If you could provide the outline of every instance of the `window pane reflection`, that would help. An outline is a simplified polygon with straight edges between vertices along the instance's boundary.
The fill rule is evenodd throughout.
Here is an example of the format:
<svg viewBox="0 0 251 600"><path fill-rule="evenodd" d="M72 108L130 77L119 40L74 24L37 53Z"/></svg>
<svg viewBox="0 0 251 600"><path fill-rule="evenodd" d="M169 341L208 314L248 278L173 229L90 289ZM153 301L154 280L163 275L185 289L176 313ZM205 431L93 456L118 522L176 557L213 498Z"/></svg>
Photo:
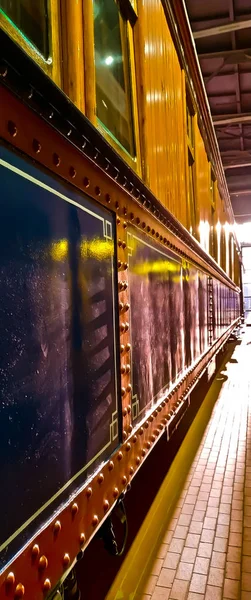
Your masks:
<svg viewBox="0 0 251 600"><path fill-rule="evenodd" d="M98 118L102 123L116 139L127 151L130 155L135 156L135 147L133 127L130 69L129 52L129 48L126 23L122 19L114 0L94 0L94 30L95 52L96 90L96 110Z"/></svg>
<svg viewBox="0 0 251 600"><path fill-rule="evenodd" d="M0 0L0 7L5 14L22 33L34 44L41 54L47 59L49 55L48 22L48 0Z"/></svg>

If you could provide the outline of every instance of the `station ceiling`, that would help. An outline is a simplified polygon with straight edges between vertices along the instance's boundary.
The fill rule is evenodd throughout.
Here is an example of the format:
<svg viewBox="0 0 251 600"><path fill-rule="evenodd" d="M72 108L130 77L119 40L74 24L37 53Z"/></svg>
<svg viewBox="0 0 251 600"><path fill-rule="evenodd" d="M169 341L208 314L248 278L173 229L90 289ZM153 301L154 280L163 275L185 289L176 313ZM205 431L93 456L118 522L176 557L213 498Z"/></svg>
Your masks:
<svg viewBox="0 0 251 600"><path fill-rule="evenodd" d="M237 223L251 221L251 0L185 0L189 19L194 37L201 68L210 105L211 111L234 212Z"/></svg>

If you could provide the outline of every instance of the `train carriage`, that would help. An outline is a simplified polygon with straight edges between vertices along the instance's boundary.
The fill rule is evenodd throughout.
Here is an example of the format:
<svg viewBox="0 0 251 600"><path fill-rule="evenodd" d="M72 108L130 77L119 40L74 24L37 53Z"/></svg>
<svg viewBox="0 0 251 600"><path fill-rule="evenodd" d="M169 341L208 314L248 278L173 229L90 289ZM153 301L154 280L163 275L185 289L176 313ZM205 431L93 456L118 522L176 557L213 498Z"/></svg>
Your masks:
<svg viewBox="0 0 251 600"><path fill-rule="evenodd" d="M131 0L44 0L39 2L0 0L0 105L1 232L0 239L1 306L0 310L1 350L0 454L1 458L0 599L23 598L37 600L51 596L69 574L79 556L108 517L162 435L170 435L189 405L195 386L225 344L240 319L239 250L226 182L183 2Z"/></svg>

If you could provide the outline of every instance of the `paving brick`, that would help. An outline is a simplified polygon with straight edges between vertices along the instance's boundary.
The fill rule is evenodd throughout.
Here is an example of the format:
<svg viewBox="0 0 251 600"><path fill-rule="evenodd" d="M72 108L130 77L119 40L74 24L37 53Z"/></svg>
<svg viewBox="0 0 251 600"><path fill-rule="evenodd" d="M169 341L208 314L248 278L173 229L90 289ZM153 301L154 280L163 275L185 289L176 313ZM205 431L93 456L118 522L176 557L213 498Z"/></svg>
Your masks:
<svg viewBox="0 0 251 600"><path fill-rule="evenodd" d="M242 571L247 573L251 573L251 556L243 556L242 563Z"/></svg>
<svg viewBox="0 0 251 600"><path fill-rule="evenodd" d="M142 593L151 595L153 593L155 586L157 583L158 577L154 575L150 575L150 576L146 582Z"/></svg>
<svg viewBox="0 0 251 600"><path fill-rule="evenodd" d="M247 573L243 572L242 574L241 583L241 589L245 591L249 591L251 594L251 573Z"/></svg>
<svg viewBox="0 0 251 600"><path fill-rule="evenodd" d="M191 534L189 533L186 538L186 542L185 543L187 547L194 548L198 548L199 543L200 539L200 535L198 534Z"/></svg>
<svg viewBox="0 0 251 600"><path fill-rule="evenodd" d="M221 588L210 585L207 585L206 590L205 600L221 600L222 596L222 590Z"/></svg>
<svg viewBox="0 0 251 600"><path fill-rule="evenodd" d="M164 559L166 556L169 546L169 545L164 543L160 545L157 551L157 558L159 558Z"/></svg>
<svg viewBox="0 0 251 600"><path fill-rule="evenodd" d="M224 598L226 598L232 600L239 600L240 585L240 581L235 581L231 579L225 579L224 584L223 592Z"/></svg>
<svg viewBox="0 0 251 600"><path fill-rule="evenodd" d="M224 570L216 567L210 567L208 579L208 584L213 586L222 587L223 585L224 574Z"/></svg>
<svg viewBox="0 0 251 600"><path fill-rule="evenodd" d="M227 561L226 566L226 578L230 579L239 580L240 580L241 570L241 564L237 562L233 562Z"/></svg>
<svg viewBox="0 0 251 600"><path fill-rule="evenodd" d="M156 586L152 596L151 599L152 600L168 600L170 596L171 590L171 589Z"/></svg>
<svg viewBox="0 0 251 600"><path fill-rule="evenodd" d="M211 561L211 565L212 567L216 567L222 569L226 568L225 567L226 560L227 556L226 553L213 551L212 554Z"/></svg>
<svg viewBox="0 0 251 600"><path fill-rule="evenodd" d="M163 559L156 558L152 566L151 573L152 575L156 575L159 576L161 569L163 565L164 561Z"/></svg>
<svg viewBox="0 0 251 600"><path fill-rule="evenodd" d="M190 585L189 590L190 591L204 594L206 586L207 577L205 575L197 574L193 574Z"/></svg>
<svg viewBox="0 0 251 600"><path fill-rule="evenodd" d="M242 549L241 547L237 547L229 546L227 552L227 560L231 562L236 562L240 563L241 561L241 553Z"/></svg>
<svg viewBox="0 0 251 600"><path fill-rule="evenodd" d="M214 550L220 552L226 552L227 544L227 539L225 538L220 538L216 537L214 541Z"/></svg>
<svg viewBox="0 0 251 600"><path fill-rule="evenodd" d="M175 569L177 568L180 558L180 554L179 553L175 553L168 551L165 558L163 566L166 568Z"/></svg>
<svg viewBox="0 0 251 600"><path fill-rule="evenodd" d="M177 526L173 534L173 538L184 539L186 538L188 531L188 527L183 525L177 525Z"/></svg>
<svg viewBox="0 0 251 600"><path fill-rule="evenodd" d="M160 575L156 583L158 584L156 585L163 587L167 587L167 588L172 586L175 575L175 570L173 569L166 568L162 568Z"/></svg>
<svg viewBox="0 0 251 600"><path fill-rule="evenodd" d="M185 562L180 562L178 568L176 575L177 579L189 581L191 577L193 569L193 564L192 564Z"/></svg>
<svg viewBox="0 0 251 600"><path fill-rule="evenodd" d="M197 551L198 556L208 558L210 558L212 553L213 545L214 544L208 543L204 543L200 542L198 549L198 553Z"/></svg>
<svg viewBox="0 0 251 600"><path fill-rule="evenodd" d="M173 584L169 598L173 600L186 600L189 583L188 581L181 580L175 579L173 583Z"/></svg>
<svg viewBox="0 0 251 600"><path fill-rule="evenodd" d="M169 546L169 551L172 552L176 553L180 553L182 552L185 540L176 538L173 538Z"/></svg>
<svg viewBox="0 0 251 600"><path fill-rule="evenodd" d="M242 543L242 534L238 533L236 533L230 532L229 539L229 545L232 546L241 547Z"/></svg>
<svg viewBox="0 0 251 600"><path fill-rule="evenodd" d="M194 572L195 573L207 575L209 567L210 562L209 558L207 558L197 557L195 561L193 570Z"/></svg>
<svg viewBox="0 0 251 600"><path fill-rule="evenodd" d="M214 539L215 535L215 531L213 530L207 529L203 529L201 535L201 542L207 542L212 543Z"/></svg>

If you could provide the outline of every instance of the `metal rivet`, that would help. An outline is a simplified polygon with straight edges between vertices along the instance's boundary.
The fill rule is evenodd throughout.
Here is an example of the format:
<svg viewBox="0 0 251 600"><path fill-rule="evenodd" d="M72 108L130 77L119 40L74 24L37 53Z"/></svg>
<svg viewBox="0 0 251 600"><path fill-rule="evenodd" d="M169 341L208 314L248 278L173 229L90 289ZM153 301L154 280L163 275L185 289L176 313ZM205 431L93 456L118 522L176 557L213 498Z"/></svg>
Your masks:
<svg viewBox="0 0 251 600"><path fill-rule="evenodd" d="M92 519L92 525L95 526L98 524L99 520L98 516L96 515L94 515Z"/></svg>
<svg viewBox="0 0 251 600"><path fill-rule="evenodd" d="M147 226L147 232L150 233L151 229L151 227L149 226Z"/></svg>
<svg viewBox="0 0 251 600"><path fill-rule="evenodd" d="M40 142L36 139L33 139L33 143L32 144L34 152L38 154L39 153L40 153L42 147Z"/></svg>
<svg viewBox="0 0 251 600"><path fill-rule="evenodd" d="M129 263L125 262L123 264L125 270L127 270L129 265L127 264Z"/></svg>
<svg viewBox="0 0 251 600"><path fill-rule="evenodd" d="M129 217L132 222L134 219L134 213L131 212Z"/></svg>
<svg viewBox="0 0 251 600"><path fill-rule="evenodd" d="M61 523L58 519L54 524L53 531L55 535L59 533L61 530Z"/></svg>
<svg viewBox="0 0 251 600"><path fill-rule="evenodd" d="M8 121L8 131L12 137L15 137L16 136L18 131L17 128L17 127L13 121Z"/></svg>
<svg viewBox="0 0 251 600"><path fill-rule="evenodd" d="M73 516L75 516L77 513L79 509L78 505L75 501L72 505L71 509L72 515Z"/></svg>
<svg viewBox="0 0 251 600"><path fill-rule="evenodd" d="M133 466L130 466L129 471L129 472L131 476L134 472L134 470Z"/></svg>
<svg viewBox="0 0 251 600"><path fill-rule="evenodd" d="M70 561L70 557L68 553L65 553L63 557L63 564L65 567L69 565Z"/></svg>
<svg viewBox="0 0 251 600"><path fill-rule="evenodd" d="M151 441L154 442L156 438L156 435L152 434L151 437Z"/></svg>
<svg viewBox="0 0 251 600"><path fill-rule="evenodd" d="M121 390L121 396L123 397L125 395L126 391L125 387L122 387Z"/></svg>
<svg viewBox="0 0 251 600"><path fill-rule="evenodd" d="M126 351L130 351L131 348L131 344L129 343L127 343L125 347Z"/></svg>
<svg viewBox="0 0 251 600"><path fill-rule="evenodd" d="M98 483L101 484L103 483L104 479L104 474L102 473L101 472L98 476Z"/></svg>
<svg viewBox="0 0 251 600"><path fill-rule="evenodd" d="M130 307L130 305L131 304L127 303L124 305L125 311L128 311Z"/></svg>
<svg viewBox="0 0 251 600"><path fill-rule="evenodd" d="M121 301L119 304L119 308L120 312L124 309L124 305Z"/></svg>
<svg viewBox="0 0 251 600"><path fill-rule="evenodd" d="M147 420L144 424L144 427L147 429L149 427L149 423Z"/></svg>
<svg viewBox="0 0 251 600"><path fill-rule="evenodd" d="M154 234L155 236L155 229L153 227L151 231L153 236Z"/></svg>
<svg viewBox="0 0 251 600"><path fill-rule="evenodd" d="M125 370L126 368L126 373L129 373L130 371L130 364L126 364Z"/></svg>
<svg viewBox="0 0 251 600"><path fill-rule="evenodd" d="M126 451L129 451L131 448L131 444L128 442L126 445Z"/></svg>
<svg viewBox="0 0 251 600"><path fill-rule="evenodd" d="M109 506L109 502L106 498L106 500L104 500L103 505L104 511L108 510Z"/></svg>
<svg viewBox="0 0 251 600"><path fill-rule="evenodd" d="M117 456L117 460L120 461L123 459L123 453L120 451L119 451Z"/></svg>
<svg viewBox="0 0 251 600"><path fill-rule="evenodd" d="M125 249L126 249L126 243L124 240L122 243L122 248Z"/></svg>
<svg viewBox="0 0 251 600"><path fill-rule="evenodd" d="M114 467L114 462L113 461L109 461L108 466L109 471L112 471Z"/></svg>
<svg viewBox="0 0 251 600"><path fill-rule="evenodd" d="M85 188L88 188L90 184L90 181L88 177L84 177L83 179L83 183Z"/></svg>
<svg viewBox="0 0 251 600"><path fill-rule="evenodd" d="M150 449L151 445L150 441L149 440L146 444L147 449Z"/></svg>
<svg viewBox="0 0 251 600"><path fill-rule="evenodd" d="M53 162L56 167L58 167L60 164L61 160L58 154L56 153L54 153L53 156Z"/></svg>
<svg viewBox="0 0 251 600"><path fill-rule="evenodd" d="M9 572L7 576L5 581L7 586L13 586L15 583L15 576L13 572Z"/></svg>
<svg viewBox="0 0 251 600"><path fill-rule="evenodd" d="M86 495L89 499L92 495L92 488L89 486L86 491Z"/></svg>
<svg viewBox="0 0 251 600"><path fill-rule="evenodd" d="M146 225L146 223L144 222L142 222L142 228L145 229Z"/></svg>
<svg viewBox="0 0 251 600"><path fill-rule="evenodd" d="M115 498L119 495L119 491L117 487L116 486L113 490L113 497Z"/></svg>
<svg viewBox="0 0 251 600"><path fill-rule="evenodd" d="M85 542L86 540L86 537L84 533L82 533L84 532L80 533L79 539L81 547Z"/></svg>
<svg viewBox="0 0 251 600"><path fill-rule="evenodd" d="M43 584L43 590L44 592L48 592L51 588L51 582L49 578L46 578Z"/></svg>
<svg viewBox="0 0 251 600"><path fill-rule="evenodd" d="M119 203L117 200L115 203L115 207L118 211L119 207Z"/></svg>
<svg viewBox="0 0 251 600"><path fill-rule="evenodd" d="M127 223L125 220L123 223L123 228L126 229L127 227Z"/></svg>
<svg viewBox="0 0 251 600"><path fill-rule="evenodd" d="M141 453L143 457L145 456L146 452L146 450L144 449L142 449Z"/></svg>
<svg viewBox="0 0 251 600"><path fill-rule="evenodd" d="M131 407L129 404L127 408L128 413L129 415L131 411Z"/></svg>
<svg viewBox="0 0 251 600"><path fill-rule="evenodd" d="M131 433L133 428L132 425L129 425L128 430L129 433Z"/></svg>
<svg viewBox="0 0 251 600"><path fill-rule="evenodd" d="M116 221L118 225L122 222L121 221L119 217L117 217Z"/></svg>
<svg viewBox="0 0 251 600"><path fill-rule="evenodd" d="M125 485L127 482L127 477L124 475L121 480L123 485Z"/></svg>
<svg viewBox="0 0 251 600"><path fill-rule="evenodd" d="M40 549L38 544L34 544L31 550L32 558L35 559L39 556L40 552Z"/></svg>
<svg viewBox="0 0 251 600"><path fill-rule="evenodd" d="M154 419L153 415L150 415L149 417L149 421L152 422Z"/></svg>
<svg viewBox="0 0 251 600"><path fill-rule="evenodd" d="M127 408L126 406L123 410L123 416L125 417L127 414Z"/></svg>
<svg viewBox="0 0 251 600"><path fill-rule="evenodd" d="M140 436L141 435L142 435L144 431L143 427L140 427L138 432Z"/></svg>
<svg viewBox="0 0 251 600"><path fill-rule="evenodd" d="M124 373L125 375L126 369L125 365L122 365L120 369L120 373L123 375Z"/></svg>
<svg viewBox="0 0 251 600"><path fill-rule="evenodd" d="M136 461L135 461L137 465L139 464L141 459L140 459L139 455L136 459Z"/></svg>
<svg viewBox="0 0 251 600"><path fill-rule="evenodd" d="M39 560L38 566L39 570L45 570L48 566L48 560L46 556L44 555L42 555Z"/></svg>
<svg viewBox="0 0 251 600"><path fill-rule="evenodd" d="M135 434L132 439L132 442L135 443L137 442L137 437Z"/></svg>
<svg viewBox="0 0 251 600"><path fill-rule="evenodd" d="M132 385L130 384L129 383L126 389L127 392L130 393L132 389Z"/></svg>
<svg viewBox="0 0 251 600"><path fill-rule="evenodd" d="M111 202L111 198L110 194L106 194L105 198L107 203L109 204Z"/></svg>
<svg viewBox="0 0 251 600"><path fill-rule="evenodd" d="M120 347L120 352L123 353L125 349L125 347L122 343Z"/></svg>
<svg viewBox="0 0 251 600"><path fill-rule="evenodd" d="M72 166L70 166L69 173L71 177L71 178L75 178L76 176L76 169Z"/></svg>
<svg viewBox="0 0 251 600"><path fill-rule="evenodd" d="M25 589L23 584L19 583L16 587L15 592L15 598L21 598L23 597L25 593Z"/></svg>
<svg viewBox="0 0 251 600"><path fill-rule="evenodd" d="M124 429L123 434L123 440L126 440L128 435L126 431Z"/></svg>
<svg viewBox="0 0 251 600"><path fill-rule="evenodd" d="M95 194L98 196L102 195L101 194L101 190L99 186L96 186L95 189Z"/></svg>

